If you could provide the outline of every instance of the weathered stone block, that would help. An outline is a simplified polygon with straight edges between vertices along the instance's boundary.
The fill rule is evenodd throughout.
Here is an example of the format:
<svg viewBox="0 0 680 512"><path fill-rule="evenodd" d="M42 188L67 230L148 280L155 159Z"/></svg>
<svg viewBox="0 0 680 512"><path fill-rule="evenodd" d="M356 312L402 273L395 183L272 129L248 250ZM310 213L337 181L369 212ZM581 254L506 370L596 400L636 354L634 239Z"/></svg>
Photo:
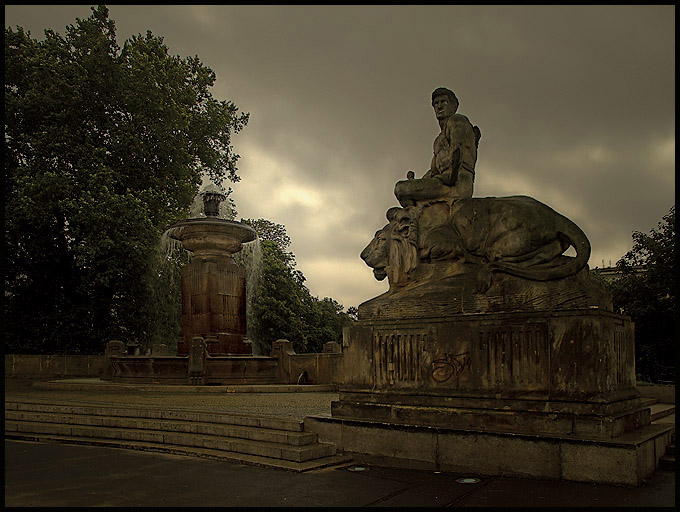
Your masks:
<svg viewBox="0 0 680 512"><path fill-rule="evenodd" d="M335 342L328 342L324 344L323 345L322 352L325 353L338 353L342 351L341 346L339 343Z"/></svg>
<svg viewBox="0 0 680 512"><path fill-rule="evenodd" d="M152 346L151 356L165 356L169 355L168 345L164 344L157 343Z"/></svg>
<svg viewBox="0 0 680 512"><path fill-rule="evenodd" d="M631 473L630 468L637 468L637 455L636 450L626 447L619 448L602 445L590 445L566 443L561 445L562 473L562 478L569 480L589 481L596 482L601 481L602 475L607 474L609 482L627 485L637 485L635 478L635 472Z"/></svg>
<svg viewBox="0 0 680 512"><path fill-rule="evenodd" d="M432 435L432 431L428 431L401 429L391 429L388 424L382 428L375 428L371 425L362 425L351 423L347 423L342 426L342 435L345 440L344 449L354 452L430 462L436 462L436 436Z"/></svg>
<svg viewBox="0 0 680 512"><path fill-rule="evenodd" d="M633 326L629 318L598 309L567 311L503 313L400 320L390 319L363 320L345 330L347 348L344 352L345 382L340 388L340 402L332 404L332 415L336 417L512 432L595 435L609 438L649 423L649 418L639 411L639 394L635 387L634 371Z"/></svg>
<svg viewBox="0 0 680 512"><path fill-rule="evenodd" d="M329 442L334 443L341 439L341 435L342 424L339 422L320 421L314 417L306 417L304 423L305 432L314 433L317 437L318 441L323 442Z"/></svg>
<svg viewBox="0 0 680 512"><path fill-rule="evenodd" d="M484 474L500 475L505 474L514 475L539 476L545 478L560 478L560 452L559 443L543 440L520 437L510 438L491 435L469 434L453 434L446 432L440 432L438 436L438 461L441 467L451 471L470 471L471 467Z"/></svg>

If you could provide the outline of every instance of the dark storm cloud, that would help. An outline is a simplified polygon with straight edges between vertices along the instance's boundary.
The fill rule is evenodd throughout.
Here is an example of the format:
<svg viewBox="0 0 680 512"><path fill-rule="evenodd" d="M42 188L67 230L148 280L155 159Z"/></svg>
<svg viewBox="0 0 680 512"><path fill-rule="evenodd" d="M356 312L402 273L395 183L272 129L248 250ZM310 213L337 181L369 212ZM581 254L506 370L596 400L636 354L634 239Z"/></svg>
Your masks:
<svg viewBox="0 0 680 512"><path fill-rule="evenodd" d="M371 298L379 288L357 255L385 221L384 210L397 204L392 187L412 168L420 177L429 166L433 141L439 130L430 105L430 92L439 85L454 89L460 101L459 111L482 129L474 195L483 196L525 194L539 199L576 222L587 233L592 245L591 267L618 260L631 246L632 230L650 231L674 203L675 126L675 7L667 6L146 6L109 6L121 42L130 35L150 31L164 37L172 53L198 56L218 74L213 94L252 114L248 126L234 138L242 181L233 187L240 217L264 217L285 225L293 241L292 249L314 295L334 297L347 306ZM90 14L87 6L6 6L6 25L23 25L37 38L46 26L62 32L65 25Z"/></svg>

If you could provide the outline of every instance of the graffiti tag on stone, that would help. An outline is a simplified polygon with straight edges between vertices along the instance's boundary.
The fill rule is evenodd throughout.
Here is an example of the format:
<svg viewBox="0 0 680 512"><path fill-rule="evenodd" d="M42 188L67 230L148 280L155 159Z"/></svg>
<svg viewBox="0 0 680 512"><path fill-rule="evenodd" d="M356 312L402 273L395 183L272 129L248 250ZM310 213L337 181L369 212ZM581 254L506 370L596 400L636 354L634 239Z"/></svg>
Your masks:
<svg viewBox="0 0 680 512"><path fill-rule="evenodd" d="M432 363L432 378L438 382L445 382L453 376L458 378L465 369L470 367L469 352L454 355L445 353L443 358L435 359Z"/></svg>

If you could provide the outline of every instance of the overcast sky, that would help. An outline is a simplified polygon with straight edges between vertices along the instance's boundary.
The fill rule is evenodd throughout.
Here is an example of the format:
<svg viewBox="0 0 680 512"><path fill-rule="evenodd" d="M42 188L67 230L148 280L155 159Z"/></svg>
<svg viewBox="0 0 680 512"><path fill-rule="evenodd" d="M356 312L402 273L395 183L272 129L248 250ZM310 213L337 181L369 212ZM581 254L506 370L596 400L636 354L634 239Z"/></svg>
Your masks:
<svg viewBox="0 0 680 512"><path fill-rule="evenodd" d="M298 264L313 295L332 297L348 308L386 291L387 281L377 282L358 254L386 222L385 210L398 204L393 194L394 184L413 169L419 178L428 169L439 128L431 107L431 92L440 85L454 90L460 102L459 111L481 128L474 196L528 195L540 200L580 225L592 244L590 267L613 264L632 247L632 231L650 232L675 202L675 6L257 6L109 5L110 16L116 23L119 44L133 35L150 31L163 37L172 55L197 56L218 75L213 97L233 101L240 110L250 113L250 123L234 139L242 181L232 186L239 218L265 218L286 226ZM5 26L22 26L40 40L46 27L64 33L65 26L90 15L89 5L5 6Z"/></svg>

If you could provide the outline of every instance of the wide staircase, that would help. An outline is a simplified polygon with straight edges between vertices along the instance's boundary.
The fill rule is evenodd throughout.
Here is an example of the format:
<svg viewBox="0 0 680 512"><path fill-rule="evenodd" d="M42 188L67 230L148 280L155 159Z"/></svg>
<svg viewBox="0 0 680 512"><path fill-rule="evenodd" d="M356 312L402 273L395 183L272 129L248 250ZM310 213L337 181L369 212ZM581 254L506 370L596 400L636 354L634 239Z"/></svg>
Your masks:
<svg viewBox="0 0 680 512"><path fill-rule="evenodd" d="M5 438L14 439L82 444L133 449L228 460L301 472L344 463L351 460L337 453L335 445L318 441L316 434L304 431L303 421L273 417L144 408L91 405L35 403L9 400L5 402Z"/></svg>
<svg viewBox="0 0 680 512"><path fill-rule="evenodd" d="M124 448L228 460L301 472L349 462L349 458L338 453L334 444L319 442L315 433L305 432L303 420L250 415L96 405L40 403L10 399L5 400L5 438L13 439L60 442ZM664 469L675 470L675 404L661 403L655 398L644 398L642 405L651 407L651 422L672 426L672 440L659 464Z"/></svg>
<svg viewBox="0 0 680 512"><path fill-rule="evenodd" d="M651 417L652 423L668 425L672 427L671 443L667 448L666 452L659 461L659 467L666 469L675 470L675 405L670 403L662 403L656 398L644 398L641 405L651 407Z"/></svg>

